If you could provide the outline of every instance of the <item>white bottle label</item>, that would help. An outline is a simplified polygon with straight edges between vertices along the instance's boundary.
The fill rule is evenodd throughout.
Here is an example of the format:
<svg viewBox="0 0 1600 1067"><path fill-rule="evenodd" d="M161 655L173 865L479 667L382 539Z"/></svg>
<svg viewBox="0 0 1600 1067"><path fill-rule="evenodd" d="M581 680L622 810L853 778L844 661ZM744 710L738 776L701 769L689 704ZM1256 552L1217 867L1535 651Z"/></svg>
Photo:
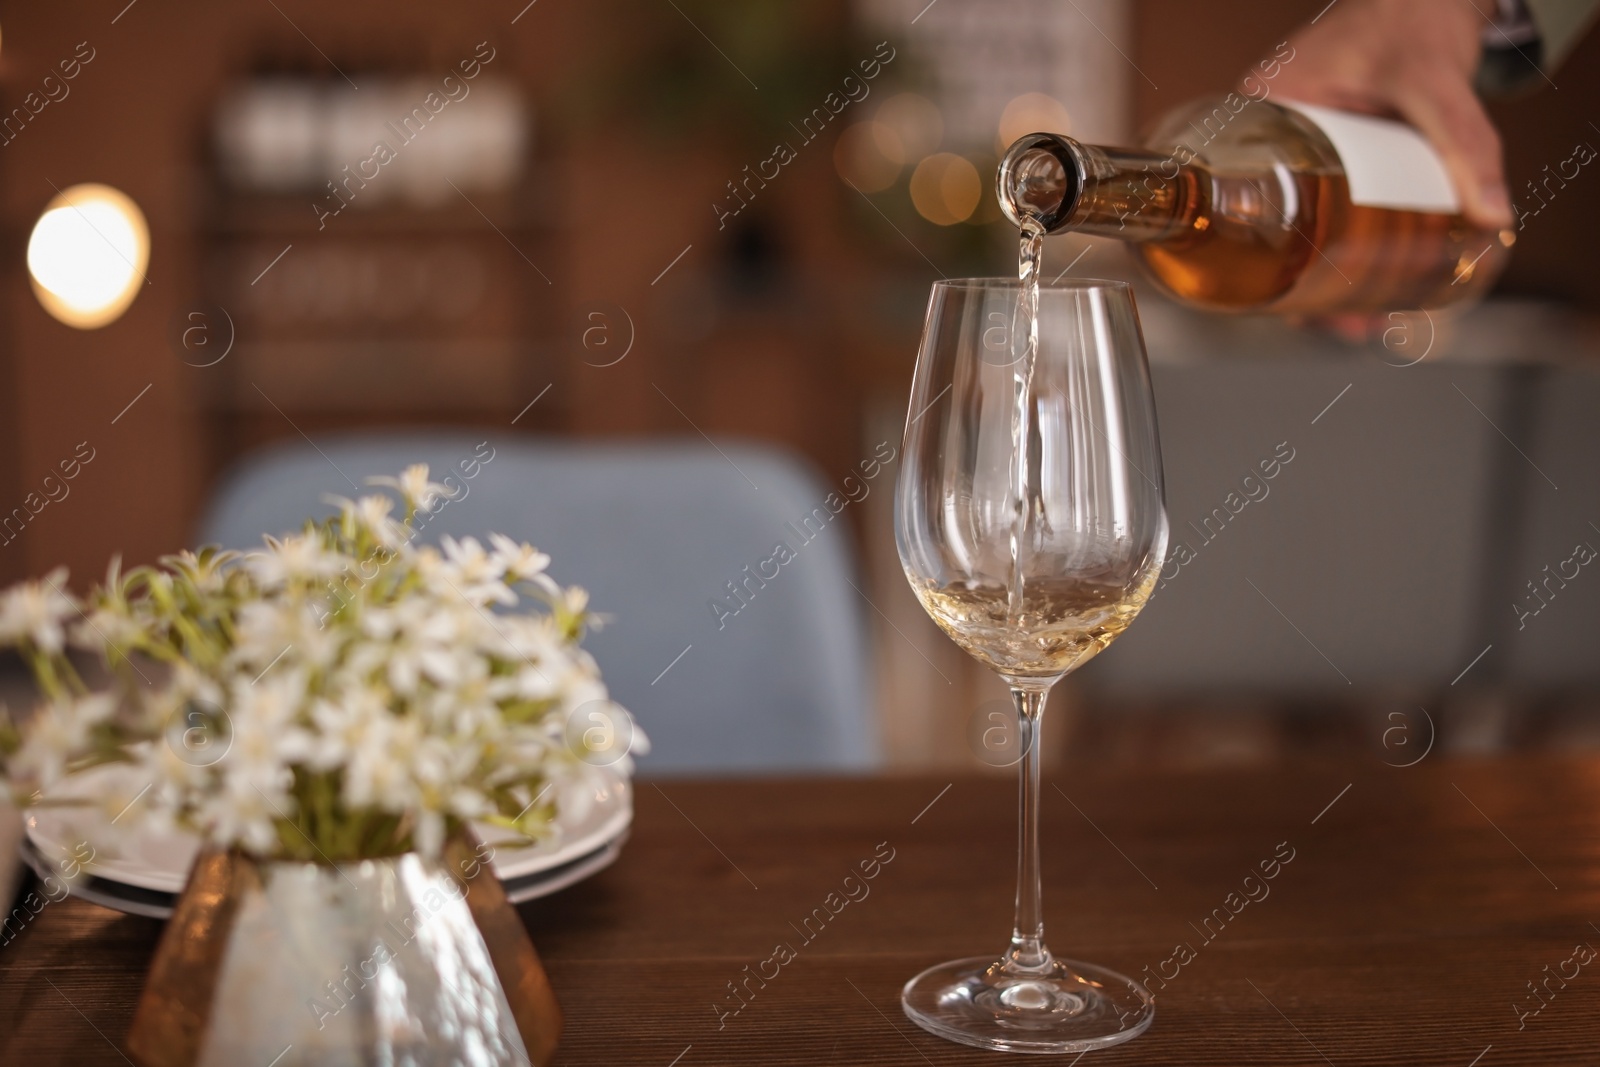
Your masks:
<svg viewBox="0 0 1600 1067"><path fill-rule="evenodd" d="M1453 214L1461 212L1460 202L1447 169L1435 149L1417 130L1403 123L1293 101L1277 100L1282 106L1294 110L1315 124L1336 148L1347 177L1351 201L1361 206Z"/></svg>

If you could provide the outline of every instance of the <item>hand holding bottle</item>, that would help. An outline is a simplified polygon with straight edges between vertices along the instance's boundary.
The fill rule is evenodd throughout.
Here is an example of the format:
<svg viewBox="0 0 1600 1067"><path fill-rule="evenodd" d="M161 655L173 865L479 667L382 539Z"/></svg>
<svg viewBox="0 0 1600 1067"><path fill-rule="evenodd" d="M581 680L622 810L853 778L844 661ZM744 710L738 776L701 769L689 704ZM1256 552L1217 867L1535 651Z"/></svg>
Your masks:
<svg viewBox="0 0 1600 1067"><path fill-rule="evenodd" d="M1340 0L1289 39L1296 58L1283 66L1273 84L1273 93L1284 98L1346 110L1401 118L1424 134L1446 162L1467 218L1487 228L1507 227L1513 220L1504 174L1500 138L1473 89L1473 77L1479 61L1484 17L1470 4L1455 0Z"/></svg>

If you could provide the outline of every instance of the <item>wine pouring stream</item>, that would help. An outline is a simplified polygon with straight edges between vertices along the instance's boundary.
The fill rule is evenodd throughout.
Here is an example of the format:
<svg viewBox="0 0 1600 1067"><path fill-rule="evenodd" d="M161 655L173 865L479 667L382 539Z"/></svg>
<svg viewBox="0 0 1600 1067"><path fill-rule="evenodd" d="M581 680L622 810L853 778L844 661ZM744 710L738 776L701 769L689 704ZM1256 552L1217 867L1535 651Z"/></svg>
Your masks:
<svg viewBox="0 0 1600 1067"><path fill-rule="evenodd" d="M1001 169L1001 199L1021 230L1018 280L974 279L935 283L917 365L896 499L896 541L908 579L931 618L962 648L999 674L1011 688L1019 719L1019 822L1015 926L1009 948L1001 955L957 960L930 968L905 985L903 1010L918 1026L955 1042L1004 1051L1047 1053L1084 1051L1126 1041L1150 1026L1154 1016L1152 997L1137 982L1099 966L1054 956L1044 943L1039 853L1040 725L1047 694L1054 683L1098 653L1129 625L1153 590L1168 537L1153 400L1131 291L1125 283L1084 280L1041 283L1042 240L1051 220L1032 203L1059 201L1071 178L1051 155L1040 153L1031 167Z"/></svg>
<svg viewBox="0 0 1600 1067"><path fill-rule="evenodd" d="M1031 407L1029 403L1038 338L1039 276L1043 260L1044 229L1035 219L1025 217L1020 226L1019 282L1020 288L1010 339L1013 350L1020 342L1022 350L1015 363L1016 396L1013 420L1013 447L1015 511L1011 540L1012 569L1008 586L1008 622L1017 626L1023 608L1024 578L1022 554L1029 522L1038 503L1038 496L1030 491L1028 456L1030 440Z"/></svg>

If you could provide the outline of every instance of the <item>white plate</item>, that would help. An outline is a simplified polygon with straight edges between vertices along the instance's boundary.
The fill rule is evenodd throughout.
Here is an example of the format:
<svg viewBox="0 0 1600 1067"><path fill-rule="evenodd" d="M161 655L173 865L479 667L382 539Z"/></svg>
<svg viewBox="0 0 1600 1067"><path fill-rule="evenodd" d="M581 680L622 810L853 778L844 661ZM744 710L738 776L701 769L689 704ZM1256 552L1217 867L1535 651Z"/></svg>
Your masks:
<svg viewBox="0 0 1600 1067"><path fill-rule="evenodd" d="M625 831L592 853L539 873L504 881L504 891L509 902L516 905L550 895L590 877L614 863L628 835ZM81 876L70 884L71 895L113 910L163 920L170 918L179 894L149 890L91 876ZM41 879L54 876L57 871L42 859L31 845L24 845L21 850L24 860Z"/></svg>
<svg viewBox="0 0 1600 1067"><path fill-rule="evenodd" d="M627 837L625 829L619 836L589 855L570 862L562 867L531 876L505 881L504 888L508 901L513 904L519 904L549 895L586 879L615 862Z"/></svg>
<svg viewBox="0 0 1600 1067"><path fill-rule="evenodd" d="M40 807L28 811L27 835L45 863L71 859L79 842L90 842L95 858L83 868L96 878L164 893L180 893L199 845L198 839L187 833L161 833L115 825L122 815L92 804L80 807ZM501 881L524 878L588 856L624 834L632 819L631 783L612 767L598 767L591 808L577 818L558 816L550 838L523 848L498 847L490 862ZM141 795L137 769L127 764L109 764L72 776L48 794L52 800ZM493 827L474 827L481 839L492 842L505 833Z"/></svg>

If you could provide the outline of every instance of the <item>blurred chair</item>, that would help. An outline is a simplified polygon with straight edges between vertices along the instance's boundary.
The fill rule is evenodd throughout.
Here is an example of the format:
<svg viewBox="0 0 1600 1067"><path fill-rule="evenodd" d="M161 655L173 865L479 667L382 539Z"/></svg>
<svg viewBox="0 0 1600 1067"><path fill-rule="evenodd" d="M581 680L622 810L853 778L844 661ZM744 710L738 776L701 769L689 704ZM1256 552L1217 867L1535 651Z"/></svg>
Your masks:
<svg viewBox="0 0 1600 1067"><path fill-rule="evenodd" d="M486 434L420 433L363 434L273 448L247 458L225 476L204 520L200 541L237 549L260 546L262 535L295 529L308 517L332 513L323 496L368 493L365 478L426 462L436 480L451 472L467 493L437 510L421 531L421 541L502 533L551 553L553 578L589 589L592 608L610 620L587 640L614 698L633 711L651 741L651 753L639 761L644 775L865 771L880 762L859 595L852 587L854 565L848 526L832 522L805 544L786 526L812 514L829 492L793 458L771 448L723 443L721 451L664 441L598 445L499 437L480 447ZM782 540L797 554L773 579L748 578ZM729 593L730 581L746 589L744 606ZM717 617L714 597L739 611Z"/></svg>
<svg viewBox="0 0 1600 1067"><path fill-rule="evenodd" d="M1168 566L1139 622L1081 675L1089 685L1123 697L1245 693L1315 699L1343 693L1513 686L1538 690L1591 688L1600 677L1594 637L1600 624L1600 579L1575 554L1579 545L1600 549L1599 380L1593 340L1546 306L1491 302L1436 328L1447 357L1434 352L1434 319L1392 313L1383 343L1364 350L1267 321L1195 315L1153 299L1141 302L1160 420L1172 548L1190 545L1190 562ZM1296 457L1265 482L1258 466L1282 444Z"/></svg>
<svg viewBox="0 0 1600 1067"><path fill-rule="evenodd" d="M1498 560L1488 520L1500 505L1491 473L1507 444L1484 414L1500 419L1503 393L1499 371L1475 365L1389 367L1375 360L1310 359L1302 352L1236 354L1230 361L1154 368L1173 545L1189 544L1192 562L1168 566L1149 605L1129 632L1084 672L1084 680L1118 693L1241 692L1316 697L1384 687L1446 687L1484 647L1484 591ZM1265 481L1259 466L1280 448L1293 458Z"/></svg>
<svg viewBox="0 0 1600 1067"><path fill-rule="evenodd" d="M1503 505L1519 517L1517 536L1507 552L1502 579L1493 590L1488 609L1496 625L1492 636L1506 649L1502 677L1512 685L1544 691L1593 687L1600 681L1600 656L1596 655L1596 635L1600 633L1600 526L1600 469L1600 425L1594 415L1600 408L1600 376L1592 365L1573 360L1573 365L1522 368L1516 384L1528 401L1527 425L1511 432L1524 442L1524 456L1509 452L1506 459L1521 482Z"/></svg>

